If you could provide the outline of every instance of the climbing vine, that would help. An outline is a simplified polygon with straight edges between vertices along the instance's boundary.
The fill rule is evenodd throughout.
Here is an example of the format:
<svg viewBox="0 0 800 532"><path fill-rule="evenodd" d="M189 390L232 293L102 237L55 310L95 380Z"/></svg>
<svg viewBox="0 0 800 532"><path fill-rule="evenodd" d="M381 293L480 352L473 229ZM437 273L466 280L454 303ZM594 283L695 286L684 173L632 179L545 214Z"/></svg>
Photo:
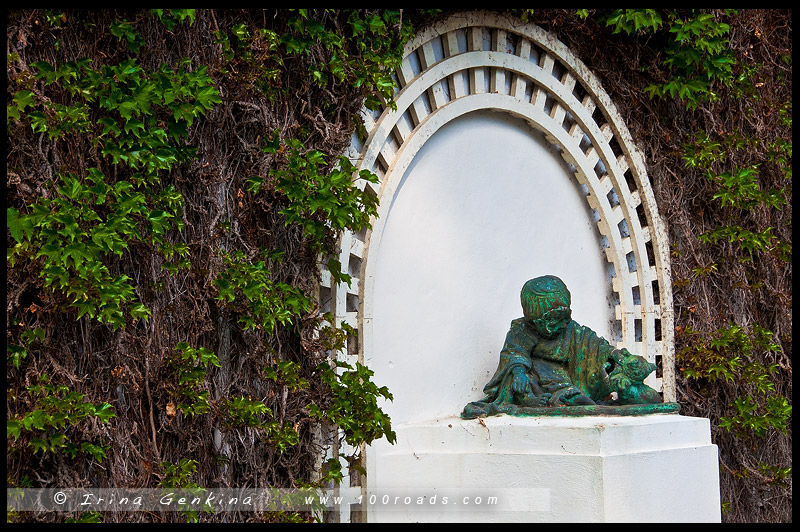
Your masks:
<svg viewBox="0 0 800 532"><path fill-rule="evenodd" d="M89 142L94 158L104 158L117 168L124 166L131 171L128 179L110 180L98 167L89 168L83 176L72 172L59 175L49 194L19 211L15 208L7 208L7 225L17 243L11 250L10 261L43 259L41 271L45 287L63 292L80 317L85 314L116 327L124 325L123 307L128 305L130 318L147 318L150 311L134 297L134 290L125 274L112 276L105 263L111 253L120 258L134 240L147 241L162 252L166 259L188 256L185 245L171 243L165 238L170 229L181 229L180 213L185 200L172 184L157 190L160 175L191 156L192 149L180 143L193 120L221 101L204 67L192 72L188 59L177 72L165 66L155 72L145 72L133 57L117 65L92 70L90 58L83 58L56 67L44 61L32 64L36 79L42 82L39 96L27 88L14 93L7 120L30 126L33 133L47 134L50 140L68 141L71 136L80 135ZM40 92L52 86L54 94L64 95L70 104L58 103ZM179 266L169 262L166 268ZM189 266L185 259L180 266Z"/></svg>
<svg viewBox="0 0 800 532"><path fill-rule="evenodd" d="M330 460L320 472L322 452L337 433L354 446L393 434L389 418L377 406L376 397L392 397L363 366L335 372L326 353L342 349L348 333L321 317L315 296L320 258L330 254L340 230L363 230L377 211L375 199L356 185L355 179L377 180L369 171L356 174L352 162L339 155L359 121L359 106L393 105L393 71L412 32L411 19L393 10L291 10L276 12L167 10L92 11L21 10L10 13L7 98L8 168L10 191L7 208L9 296L7 331L9 486L50 487L78 482L204 490L203 486L314 487L342 480L341 463ZM214 513L184 508L179 514L158 514L157 520L218 520ZM298 521L317 517L294 512L264 512L244 519ZM71 523L126 519L125 515L88 512L66 517ZM63 520L64 516L8 514L12 520ZM324 259L336 280L349 280L335 260ZM127 518L152 518L137 512Z"/></svg>

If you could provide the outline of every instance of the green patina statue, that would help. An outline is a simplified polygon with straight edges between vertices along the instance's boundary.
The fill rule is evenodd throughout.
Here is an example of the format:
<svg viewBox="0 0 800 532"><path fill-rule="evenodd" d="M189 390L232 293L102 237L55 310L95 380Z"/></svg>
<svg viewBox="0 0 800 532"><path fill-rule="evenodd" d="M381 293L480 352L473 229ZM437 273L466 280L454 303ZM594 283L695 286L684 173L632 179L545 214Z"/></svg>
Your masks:
<svg viewBox="0 0 800 532"><path fill-rule="evenodd" d="M625 349L616 349L590 329L571 320L571 296L565 284L558 277L547 275L527 281L520 292L524 317L513 320L500 355L500 361L494 376L484 388L485 399L467 404L460 417L467 419L504 413L514 415L622 415L678 411L677 403L663 403L660 394L642 382L657 367L643 357L632 354Z"/></svg>

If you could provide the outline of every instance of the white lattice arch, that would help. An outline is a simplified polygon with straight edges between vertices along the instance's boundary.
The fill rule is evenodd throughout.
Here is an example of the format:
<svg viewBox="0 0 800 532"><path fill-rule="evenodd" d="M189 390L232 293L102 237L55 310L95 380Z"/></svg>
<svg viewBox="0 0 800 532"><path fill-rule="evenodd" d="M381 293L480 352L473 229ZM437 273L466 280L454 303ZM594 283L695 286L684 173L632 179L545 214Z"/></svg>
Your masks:
<svg viewBox="0 0 800 532"><path fill-rule="evenodd" d="M372 305L370 299L375 264L369 257L379 246L384 220L400 180L421 147L438 129L454 119L477 110L498 110L523 119L555 145L587 192L586 200L598 219L597 228L607 246L604 251L616 274L609 281L618 300L614 309L620 336L618 343L658 364L660 377L648 383L662 390L666 401L674 401L673 324L668 239L660 218L643 159L621 117L595 76L559 41L539 27L497 13L471 12L452 16L423 31L407 44L402 66L397 72L396 112L387 107L378 112L362 111L368 135L363 142L354 139L349 156L359 169L369 169L381 177L378 185L360 181L380 199L379 215L370 233L342 235L340 261L351 268L352 285L331 286L329 275L323 275L322 299L330 298L335 319L357 326L359 339L342 356L368 363L371 356Z"/></svg>

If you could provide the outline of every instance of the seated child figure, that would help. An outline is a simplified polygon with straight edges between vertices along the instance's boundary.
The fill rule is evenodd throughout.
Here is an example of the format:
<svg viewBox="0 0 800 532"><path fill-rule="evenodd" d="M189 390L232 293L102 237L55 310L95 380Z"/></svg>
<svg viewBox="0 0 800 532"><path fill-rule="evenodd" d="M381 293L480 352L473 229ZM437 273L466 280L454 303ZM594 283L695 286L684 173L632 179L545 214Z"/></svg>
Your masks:
<svg viewBox="0 0 800 532"><path fill-rule="evenodd" d="M521 407L609 404L606 399L616 390L620 403L631 404L635 402L661 402L661 398L655 390L644 385L641 381L656 367L640 357L636 358L626 350L618 350L589 328L580 325L571 319L571 295L562 280L555 276L547 275L527 281L520 292L524 317L512 321L501 353L498 367L493 377L484 388L485 398L467 405L461 417L468 418L499 413L514 413ZM615 376L613 382L608 372Z"/></svg>

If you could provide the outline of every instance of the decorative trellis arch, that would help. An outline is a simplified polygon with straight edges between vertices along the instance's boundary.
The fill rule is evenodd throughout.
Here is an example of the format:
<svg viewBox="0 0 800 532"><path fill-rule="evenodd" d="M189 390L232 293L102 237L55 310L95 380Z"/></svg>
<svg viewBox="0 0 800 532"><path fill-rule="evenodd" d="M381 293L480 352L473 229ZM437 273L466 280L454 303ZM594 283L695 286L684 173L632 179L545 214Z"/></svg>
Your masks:
<svg viewBox="0 0 800 532"><path fill-rule="evenodd" d="M399 89L395 95L397 110L361 111L369 135L363 142L354 138L349 155L358 169L369 169L381 178L378 185L359 181L380 199L379 215L369 233L342 235L339 259L353 277L352 285L331 285L330 275L323 275L322 300L329 299L335 319L357 327L358 333L341 356L369 364L372 351L372 305L370 299L375 264L368 255L379 247L383 224L400 180L421 146L444 124L476 110L497 110L522 118L558 148L586 193L585 199L594 213L607 257L615 273L609 281L615 298L618 344L657 363L660 375L654 384L662 390L666 401L675 401L673 323L668 238L660 218L643 159L619 113L595 76L558 40L537 26L496 13L478 11L454 15L424 30L406 45L403 63L396 73Z"/></svg>

